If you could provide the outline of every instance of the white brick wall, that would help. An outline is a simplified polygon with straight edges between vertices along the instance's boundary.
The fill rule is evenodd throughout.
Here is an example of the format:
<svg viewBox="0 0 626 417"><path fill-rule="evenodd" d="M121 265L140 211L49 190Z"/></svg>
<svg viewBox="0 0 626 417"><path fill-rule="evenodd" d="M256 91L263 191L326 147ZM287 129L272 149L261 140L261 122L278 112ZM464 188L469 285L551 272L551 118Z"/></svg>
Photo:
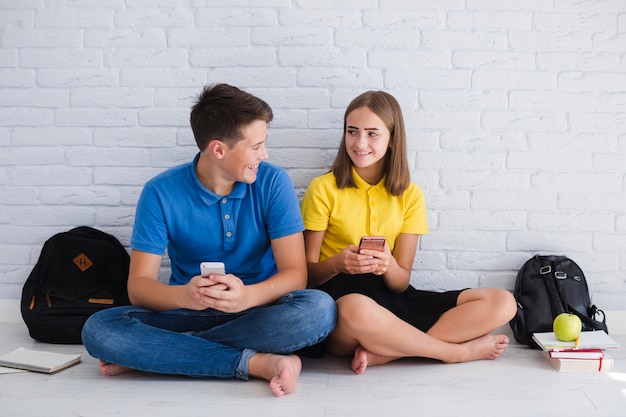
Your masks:
<svg viewBox="0 0 626 417"><path fill-rule="evenodd" d="M36 261L43 242L54 233L79 225L92 225L115 235L127 246L137 198L144 181L164 169L190 159L196 151L187 120L193 98L205 83L228 82L260 96L272 105L277 115L270 131L270 159L287 169L301 195L311 178L326 171L336 152L344 108L353 97L367 89L385 89L399 98L405 113L413 178L426 192L431 233L423 239L414 266L413 282L419 287L445 289L479 285L512 288L516 271L534 253L566 253L582 265L591 284L593 301L606 310L623 310L626 291L626 5L623 0L445 0L355 0L342 2L307 0L77 0L0 0L0 299L19 299L21 286Z"/></svg>

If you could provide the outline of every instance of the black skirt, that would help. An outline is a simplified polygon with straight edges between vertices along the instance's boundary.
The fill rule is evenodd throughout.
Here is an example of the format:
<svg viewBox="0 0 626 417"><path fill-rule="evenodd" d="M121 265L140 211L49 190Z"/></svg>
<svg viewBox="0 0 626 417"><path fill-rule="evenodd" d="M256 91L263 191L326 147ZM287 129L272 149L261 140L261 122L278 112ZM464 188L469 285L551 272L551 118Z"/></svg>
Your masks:
<svg viewBox="0 0 626 417"><path fill-rule="evenodd" d="M411 286L402 293L394 293L385 286L382 276L371 274L361 274L357 275L339 274L316 288L326 292L336 300L347 294L356 293L367 296L390 311L401 319L426 333L438 320L442 314L456 306L458 297L462 290L438 292L418 290Z"/></svg>

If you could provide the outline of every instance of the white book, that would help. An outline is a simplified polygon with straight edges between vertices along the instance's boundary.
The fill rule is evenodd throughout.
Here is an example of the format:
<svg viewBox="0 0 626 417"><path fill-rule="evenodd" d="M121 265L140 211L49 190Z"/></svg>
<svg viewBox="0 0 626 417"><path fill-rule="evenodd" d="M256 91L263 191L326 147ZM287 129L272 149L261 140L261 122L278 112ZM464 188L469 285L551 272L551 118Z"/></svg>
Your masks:
<svg viewBox="0 0 626 417"><path fill-rule="evenodd" d="M579 341L564 342L557 339L553 332L534 333L532 336L533 340L545 351L554 350L560 350L577 349L581 350L594 349L615 349L619 348L619 344L614 340L605 332L601 330L594 331L584 331L580 333Z"/></svg>
<svg viewBox="0 0 626 417"><path fill-rule="evenodd" d="M43 351L32 350L23 348L18 348L17 350L0 356L0 366L25 370L30 371L52 374L58 372L81 362L81 354L65 354Z"/></svg>

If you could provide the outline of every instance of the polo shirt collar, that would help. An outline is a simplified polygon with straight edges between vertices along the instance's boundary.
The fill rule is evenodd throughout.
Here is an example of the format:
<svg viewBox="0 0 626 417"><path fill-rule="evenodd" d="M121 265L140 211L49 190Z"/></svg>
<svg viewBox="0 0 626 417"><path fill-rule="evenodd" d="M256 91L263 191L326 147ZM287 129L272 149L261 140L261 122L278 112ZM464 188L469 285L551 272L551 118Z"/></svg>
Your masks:
<svg viewBox="0 0 626 417"><path fill-rule="evenodd" d="M386 190L385 186L386 178L385 174L382 179L375 185L371 185L361 178L358 174L354 166L351 169L353 178L356 185L359 189L367 190L372 188L374 189L378 189L382 191Z"/></svg>
<svg viewBox="0 0 626 417"><path fill-rule="evenodd" d="M247 184L240 182L236 182L231 192L228 196L221 196L213 192L204 186L200 181L197 175L196 168L200 155L198 152L190 166L190 171L200 197L205 204L210 205L217 203L219 201L224 197L241 199L246 195L247 189Z"/></svg>

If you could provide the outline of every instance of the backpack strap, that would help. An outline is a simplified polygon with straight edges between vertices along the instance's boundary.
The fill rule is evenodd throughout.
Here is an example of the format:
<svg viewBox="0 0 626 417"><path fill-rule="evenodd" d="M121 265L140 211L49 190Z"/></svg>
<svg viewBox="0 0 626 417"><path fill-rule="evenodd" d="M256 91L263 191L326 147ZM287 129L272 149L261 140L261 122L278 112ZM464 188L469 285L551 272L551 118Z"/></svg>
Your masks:
<svg viewBox="0 0 626 417"><path fill-rule="evenodd" d="M550 308L552 313L552 317L555 317L565 311L566 302L562 299L562 295L559 290L552 277L553 267L549 264L541 267L539 271L547 293L550 304Z"/></svg>
<svg viewBox="0 0 626 417"><path fill-rule="evenodd" d="M606 318L603 310L598 309L595 305L591 305L588 309L589 316L583 314L568 305L569 312L578 316L584 324L586 324L589 329L598 330L605 330L608 334L608 329L606 325ZM597 313L602 313L602 319L601 321L594 319Z"/></svg>

